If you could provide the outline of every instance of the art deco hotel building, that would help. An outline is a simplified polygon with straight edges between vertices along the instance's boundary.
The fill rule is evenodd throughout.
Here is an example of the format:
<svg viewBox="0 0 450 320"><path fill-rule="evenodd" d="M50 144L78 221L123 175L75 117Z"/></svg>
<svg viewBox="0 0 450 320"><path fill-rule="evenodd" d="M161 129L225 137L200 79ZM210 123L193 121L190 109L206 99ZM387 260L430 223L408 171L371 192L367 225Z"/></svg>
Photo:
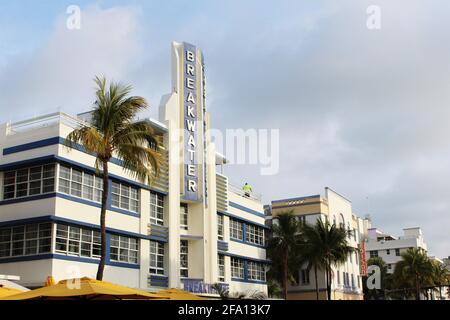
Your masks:
<svg viewBox="0 0 450 320"><path fill-rule="evenodd" d="M164 288L178 288L206 295L218 294L211 286L219 282L232 292L260 291L267 293L265 274L267 263L265 245L265 219L263 206L258 196L245 197L239 188L234 188L218 170L227 162L216 150L207 131L210 125L209 116L205 108L203 55L200 50L186 43L172 43L172 92L162 98L158 120L147 119L164 139L164 159L159 177L149 185L135 179L124 171L119 158L113 158L110 164L110 184L107 209L107 254L104 280L149 291L155 291ZM64 144L65 138L73 129L89 122L90 113L73 116L61 112L15 123L5 123L0 126L0 273L21 276L20 284L30 287L42 286L49 275L56 280L85 276L95 278L100 254L100 238L99 229L102 183L94 168L95 157L79 146L69 150Z"/></svg>

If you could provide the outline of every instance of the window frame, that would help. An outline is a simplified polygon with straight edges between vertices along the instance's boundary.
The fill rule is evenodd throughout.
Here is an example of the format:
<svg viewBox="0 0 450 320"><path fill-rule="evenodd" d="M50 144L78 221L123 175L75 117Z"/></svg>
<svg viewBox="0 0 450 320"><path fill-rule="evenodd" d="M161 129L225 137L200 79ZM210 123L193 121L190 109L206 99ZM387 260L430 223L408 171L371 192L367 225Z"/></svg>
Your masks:
<svg viewBox="0 0 450 320"><path fill-rule="evenodd" d="M154 275L165 275L165 247L164 243L161 243L157 241L150 241L149 264L149 274Z"/></svg>
<svg viewBox="0 0 450 320"><path fill-rule="evenodd" d="M164 226L164 205L165 197L162 195L158 193L151 191L150 194L150 223L154 225Z"/></svg>

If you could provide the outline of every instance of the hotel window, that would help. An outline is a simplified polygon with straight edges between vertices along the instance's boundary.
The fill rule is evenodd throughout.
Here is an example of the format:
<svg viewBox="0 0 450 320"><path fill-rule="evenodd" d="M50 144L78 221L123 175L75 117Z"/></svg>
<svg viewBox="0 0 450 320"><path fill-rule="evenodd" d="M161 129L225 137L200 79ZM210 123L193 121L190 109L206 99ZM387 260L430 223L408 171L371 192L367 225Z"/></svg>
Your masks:
<svg viewBox="0 0 450 320"><path fill-rule="evenodd" d="M132 238L116 235L111 235L110 244L110 259L113 261L135 264L139 263L138 262L138 239Z"/></svg>
<svg viewBox="0 0 450 320"><path fill-rule="evenodd" d="M101 202L103 187L103 182L102 178L96 176L76 169L71 168L66 166L60 165L59 178L59 192L69 194L73 196L96 202L100 203Z"/></svg>
<svg viewBox="0 0 450 320"><path fill-rule="evenodd" d="M154 241L150 241L150 268L149 270L150 274L163 275L164 275L164 245L165 244Z"/></svg>
<svg viewBox="0 0 450 320"><path fill-rule="evenodd" d="M0 258L15 256L21 256L41 254L51 252L52 224L50 223L43 223L41 224L34 224L5 228L0 228Z"/></svg>
<svg viewBox="0 0 450 320"><path fill-rule="evenodd" d="M184 230L188 230L188 205L186 204L180 204L180 228Z"/></svg>
<svg viewBox="0 0 450 320"><path fill-rule="evenodd" d="M161 195L157 193L151 192L150 195L150 223L153 224L163 226L164 224L164 197Z"/></svg>
<svg viewBox="0 0 450 320"><path fill-rule="evenodd" d="M351 283L352 287L355 287L355 283L354 274L351 274Z"/></svg>
<svg viewBox="0 0 450 320"><path fill-rule="evenodd" d="M244 261L240 259L233 257L231 257L231 274L232 278L240 279L244 279Z"/></svg>
<svg viewBox="0 0 450 320"><path fill-rule="evenodd" d="M357 283L359 289L360 287L360 277L358 274L357 279Z"/></svg>
<svg viewBox="0 0 450 320"><path fill-rule="evenodd" d="M217 219L218 237L219 240L223 240L224 238L224 216L222 215L217 215Z"/></svg>
<svg viewBox="0 0 450 320"><path fill-rule="evenodd" d="M223 282L225 281L225 256L220 254L218 256L218 281Z"/></svg>
<svg viewBox="0 0 450 320"><path fill-rule="evenodd" d="M302 215L304 216L297 216L297 221L302 225L306 224L306 216Z"/></svg>
<svg viewBox="0 0 450 320"><path fill-rule="evenodd" d="M112 206L118 208L133 212L139 212L139 193L137 188L121 183L113 182L112 185Z"/></svg>
<svg viewBox="0 0 450 320"><path fill-rule="evenodd" d="M374 250L376 251L370 251L370 258L378 257L378 251Z"/></svg>
<svg viewBox="0 0 450 320"><path fill-rule="evenodd" d="M55 252L70 255L93 258L99 258L101 254L101 237L100 232L88 229L60 224L56 224L56 233Z"/></svg>
<svg viewBox="0 0 450 320"><path fill-rule="evenodd" d="M55 191L55 164L51 164L49 165L39 166L11 171L4 173L3 188L3 198L4 200L48 193Z"/></svg>
<svg viewBox="0 0 450 320"><path fill-rule="evenodd" d="M183 277L188 277L188 241L186 240L181 240L180 243L180 276Z"/></svg>
<svg viewBox="0 0 450 320"><path fill-rule="evenodd" d="M357 230L355 229L353 229L352 233L353 231L353 235L354 241L357 241Z"/></svg>
<svg viewBox="0 0 450 320"><path fill-rule="evenodd" d="M351 252L350 251L349 258L349 262L352 263L352 257L353 253Z"/></svg>
<svg viewBox="0 0 450 320"><path fill-rule="evenodd" d="M238 221L234 219L230 219L230 237L234 239L241 240L243 240L243 223Z"/></svg>
<svg viewBox="0 0 450 320"><path fill-rule="evenodd" d="M337 270L337 284L341 285L339 284L341 284L340 277L340 272L341 271Z"/></svg>
<svg viewBox="0 0 450 320"><path fill-rule="evenodd" d="M391 254L391 250L387 249L386 252L386 254Z"/></svg>
<svg viewBox="0 0 450 320"><path fill-rule="evenodd" d="M359 264L359 259L360 261L359 253L357 252L355 252L355 261L358 266Z"/></svg>
<svg viewBox="0 0 450 320"><path fill-rule="evenodd" d="M260 227L253 225L250 224L246 226L246 238L247 242L263 246L264 244L264 229Z"/></svg>
<svg viewBox="0 0 450 320"><path fill-rule="evenodd" d="M302 269L301 272L301 277L302 285L308 285L310 283L309 272L307 269Z"/></svg>
<svg viewBox="0 0 450 320"><path fill-rule="evenodd" d="M395 252L396 256L400 256L400 249L395 249Z"/></svg>
<svg viewBox="0 0 450 320"><path fill-rule="evenodd" d="M250 261L247 263L248 267L248 279L250 280L261 281L265 281L266 279L265 267L264 264L256 262Z"/></svg>
<svg viewBox="0 0 450 320"><path fill-rule="evenodd" d="M387 267L388 270L391 270L392 269L392 265L390 264L388 264Z"/></svg>

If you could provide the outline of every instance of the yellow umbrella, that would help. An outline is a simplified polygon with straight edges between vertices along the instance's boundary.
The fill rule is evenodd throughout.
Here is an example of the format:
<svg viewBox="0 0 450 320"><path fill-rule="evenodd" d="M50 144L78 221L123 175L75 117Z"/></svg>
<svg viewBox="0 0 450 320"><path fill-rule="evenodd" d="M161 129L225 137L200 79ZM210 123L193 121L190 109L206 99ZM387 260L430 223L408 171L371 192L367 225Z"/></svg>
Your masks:
<svg viewBox="0 0 450 320"><path fill-rule="evenodd" d="M156 294L149 293L142 291L118 285L104 281L100 281L88 278L82 278L80 279L72 279L60 281L58 284L41 288L7 297L3 300L59 300L75 299L98 300L111 300L134 299L167 299L166 297Z"/></svg>
<svg viewBox="0 0 450 320"><path fill-rule="evenodd" d="M188 292L179 289L171 288L173 289L168 289L160 291L157 294L161 296L164 296L171 300L208 300L205 298L203 298Z"/></svg>
<svg viewBox="0 0 450 320"><path fill-rule="evenodd" d="M0 287L0 299L1 299L8 296L15 295L23 292L17 289L4 287Z"/></svg>
<svg viewBox="0 0 450 320"><path fill-rule="evenodd" d="M56 282L53 277L54 276L48 276L44 285L46 287L51 286L56 284Z"/></svg>

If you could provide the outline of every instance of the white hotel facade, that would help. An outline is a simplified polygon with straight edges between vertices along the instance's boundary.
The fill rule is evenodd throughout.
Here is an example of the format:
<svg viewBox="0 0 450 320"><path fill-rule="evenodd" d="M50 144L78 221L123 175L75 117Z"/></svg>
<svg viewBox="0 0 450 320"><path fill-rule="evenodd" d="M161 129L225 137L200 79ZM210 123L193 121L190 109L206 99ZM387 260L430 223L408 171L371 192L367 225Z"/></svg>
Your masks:
<svg viewBox="0 0 450 320"><path fill-rule="evenodd" d="M159 177L150 186L136 180L123 170L120 159L114 158L110 164L110 189L107 212L107 254L104 280L149 291L155 291L164 288L179 288L202 294L215 294L211 284L221 283L229 288L229 292L261 291L267 293L265 274L267 263L265 245L265 219L263 205L257 196L244 197L240 190L231 186L219 169L227 162L216 150L207 131L210 125L204 97L204 65L201 51L187 43L172 43L172 92L161 99L159 121L148 119L164 142L164 160ZM42 286L48 275L58 280L85 276L95 278L100 255L99 234L101 182L94 169L95 156L85 152L81 146L69 150L64 144L64 139L72 130L88 121L89 113L76 116L58 113L16 123L0 124L0 273L21 276L20 284L30 287Z"/></svg>

